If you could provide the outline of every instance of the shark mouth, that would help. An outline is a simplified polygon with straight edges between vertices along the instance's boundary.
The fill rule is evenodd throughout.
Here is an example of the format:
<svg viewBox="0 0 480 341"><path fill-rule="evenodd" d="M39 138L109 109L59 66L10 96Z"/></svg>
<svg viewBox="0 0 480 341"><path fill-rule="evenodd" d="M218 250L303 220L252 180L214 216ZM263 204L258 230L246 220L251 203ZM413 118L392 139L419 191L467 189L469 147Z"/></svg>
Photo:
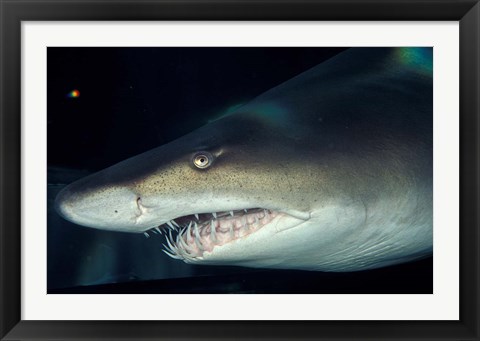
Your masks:
<svg viewBox="0 0 480 341"><path fill-rule="evenodd" d="M180 259L186 261L195 261L195 259L203 256L204 252L212 252L215 247L223 245L245 237L251 234L265 226L282 213L276 211L260 208L248 209L224 212L203 214L196 214L177 218L164 224L168 227L168 233L166 233L166 241L167 245L163 244L165 248L163 251L169 256L175 259ZM160 226L151 230L153 233L162 234ZM144 232L145 236L149 237L148 232Z"/></svg>

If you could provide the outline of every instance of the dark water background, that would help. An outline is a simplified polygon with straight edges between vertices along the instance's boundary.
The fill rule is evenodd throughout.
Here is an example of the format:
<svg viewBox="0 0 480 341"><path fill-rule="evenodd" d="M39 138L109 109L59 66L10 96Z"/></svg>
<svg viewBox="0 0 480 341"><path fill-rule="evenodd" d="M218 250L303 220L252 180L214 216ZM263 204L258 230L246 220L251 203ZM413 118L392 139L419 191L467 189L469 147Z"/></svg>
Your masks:
<svg viewBox="0 0 480 341"><path fill-rule="evenodd" d="M344 293L433 293L432 258L388 268L352 273L332 273L254 269L235 267L189 265L177 260L171 259L162 252L163 236L153 235L147 239L143 235L103 231L81 227L65 221L56 214L52 205L56 194L65 185L79 178L182 136L240 104L341 52L344 48L91 48L49 47L47 60L48 178L48 256L47 272L49 293ZM75 88L81 95L75 99L66 95Z"/></svg>

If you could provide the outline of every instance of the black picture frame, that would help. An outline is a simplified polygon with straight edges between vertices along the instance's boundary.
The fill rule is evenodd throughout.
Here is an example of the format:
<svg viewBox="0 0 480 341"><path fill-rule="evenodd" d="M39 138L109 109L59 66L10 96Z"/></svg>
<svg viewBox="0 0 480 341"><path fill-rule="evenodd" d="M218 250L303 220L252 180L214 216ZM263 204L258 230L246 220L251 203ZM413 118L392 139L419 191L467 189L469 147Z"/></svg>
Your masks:
<svg viewBox="0 0 480 341"><path fill-rule="evenodd" d="M0 0L1 22L1 109L0 134L1 138L0 165L1 210L0 259L1 272L0 335L2 340L34 340L107 339L111 340L172 339L184 340L195 339L344 339L360 340L383 339L480 340L479 298L479 234L477 209L478 205L479 105L479 38L480 6L477 0L395 0L391 1L307 0L250 1L246 0L149 0L106 0L96 1L38 0L34 1ZM459 21L460 27L460 236L460 321L172 321L21 321L21 80L21 21L33 21L135 20L393 20Z"/></svg>

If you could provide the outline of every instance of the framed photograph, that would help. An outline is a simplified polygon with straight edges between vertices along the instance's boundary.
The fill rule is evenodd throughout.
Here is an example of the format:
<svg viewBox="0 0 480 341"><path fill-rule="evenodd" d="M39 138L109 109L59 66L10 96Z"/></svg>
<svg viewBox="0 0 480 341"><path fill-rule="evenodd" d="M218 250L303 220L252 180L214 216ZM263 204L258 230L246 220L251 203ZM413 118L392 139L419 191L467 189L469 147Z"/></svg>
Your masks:
<svg viewBox="0 0 480 341"><path fill-rule="evenodd" d="M389 60L396 69L405 68L402 81L418 60L424 64L412 69L418 93L422 92L415 111L415 127L411 127L406 118L399 120L411 137L419 126L433 127L432 47L201 47L125 47L47 47L47 199L47 293L52 294L93 293L116 294L230 293L281 294L433 294L432 223L415 229L416 240L423 242L409 251L407 247L396 248L391 238L396 233L378 232L380 240L371 236L377 229L344 243L359 225L369 230L365 210L368 190L355 203L332 204L336 229L345 224L343 237L330 236L327 227L323 234L307 226L318 226L316 215L329 216L323 205L329 198L321 191L322 178L312 174L325 174L347 184L348 178L338 176L340 170L330 171L336 162L329 153L361 155L364 151L347 152L345 143L354 126L338 130L339 137L310 136L299 116L302 112L315 114L316 129L332 135L335 127L328 128L330 113L344 110L342 101L335 100L342 92L353 102L365 101L356 111L356 125L360 126L359 112L372 110L364 96L371 96L376 108L380 106L380 90L361 91L361 98L355 98L358 87L354 80L377 78L384 84L384 62ZM84 189L83 180L66 187L78 177L98 179L103 175L89 175L91 170L97 171L175 140L187 149L177 155L184 168L175 170L174 163L167 163L160 147L144 161L132 160L143 171L153 167L146 177L134 181L145 184L151 178L157 191L165 184L177 183L172 190L184 193L177 199L162 190L160 195L150 194L140 188L134 189L145 212L139 225L130 221L131 210L110 199L94 199L94 207L100 206L106 217L106 225L91 229L103 220L100 216L91 222L81 220L94 212L93 208L83 209L75 201L76 191ZM428 188L422 201L431 213L432 149L428 147L420 158L428 172L420 181ZM201 135L202 142L182 142L182 135L202 126L210 131ZM233 246L242 248L241 255L208 259L207 255ZM391 107L394 99L400 109L403 98L397 94L387 97L388 88L383 84L385 106ZM386 172L389 162L377 154L379 165L388 177L375 183L391 183L392 170ZM362 128L369 134L383 124L396 124L394 120L380 119ZM374 245L381 245L384 238L390 240L383 246L390 250L386 259L374 252ZM340 72L333 72L335 65L346 67L343 81L334 89L333 85ZM236 155L249 150L247 159L227 162L228 149ZM159 200L188 208L161 210L154 202ZM291 77L301 73L300 78L313 77L324 80L314 86ZM250 142L235 134L239 130L243 135L256 126L260 128ZM337 217L351 210L360 212L343 224ZM260 232L265 233L275 226L276 236L289 236L275 241L272 235L262 238ZM212 163L191 167L191 160L199 157ZM360 66L351 61L362 61L365 76L355 75ZM431 144L433 138L423 128L421 138ZM252 118L233 124L228 121L251 114ZM308 179L302 176L310 163L314 170ZM302 98L313 98L311 104L293 95L302 90ZM125 169L124 163L111 168L110 182L116 169ZM310 156L311 148L319 148L317 160ZM356 248L366 249L367 256L358 265L362 252ZM283 121L291 131L287 134L278 125ZM323 251L336 239L336 250ZM296 182L298 197L297 203L291 191ZM361 171L357 173L355 188L360 186ZM290 139L296 121L296 142ZM263 100L257 95L266 92L271 99ZM240 243L246 240L254 242L251 248ZM302 101L304 108L288 109ZM367 216L375 216L373 203ZM272 115L273 121L263 121L266 115ZM392 208L380 208L381 212L392 212ZM417 117L425 111L424 123ZM336 183L336 201L341 196ZM254 97L259 104L247 104ZM414 97L410 92L408 102L413 103ZM299 209L307 201L309 209ZM411 152L421 153L416 145ZM358 132L355 145L362 139ZM170 179L160 168L173 175ZM408 261L396 261L412 255ZM301 146L311 140L311 147ZM133 169L128 176L138 176ZM321 167L326 161L330 170ZM279 138L267 137L275 132ZM307 211L312 218L302 217ZM295 165L303 170L297 174ZM374 167L367 171L379 173ZM285 257L297 259L290 263ZM113 181L110 188L119 186Z"/></svg>
<svg viewBox="0 0 480 341"><path fill-rule="evenodd" d="M135 2L111 0L94 2L38 1L34 3L2 1L2 49L1 258L2 270L1 340L46 339L181 339L220 338L417 339L421 338L478 339L478 240L477 205L479 6L477 1L453 2L306 2Z"/></svg>

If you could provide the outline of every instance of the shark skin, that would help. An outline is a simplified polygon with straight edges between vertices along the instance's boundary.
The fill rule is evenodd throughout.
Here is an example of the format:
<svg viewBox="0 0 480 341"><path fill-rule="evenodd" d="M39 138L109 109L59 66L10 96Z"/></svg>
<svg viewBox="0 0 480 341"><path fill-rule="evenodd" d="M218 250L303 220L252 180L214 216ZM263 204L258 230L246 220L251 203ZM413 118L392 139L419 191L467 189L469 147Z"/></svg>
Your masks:
<svg viewBox="0 0 480 341"><path fill-rule="evenodd" d="M432 254L433 236L433 94L432 48L351 48L259 96L228 114L172 142L126 160L64 187L55 200L56 209L65 219L82 226L115 231L166 234L165 252L172 257L193 264L233 265L251 267L345 272L377 268L428 257Z"/></svg>

